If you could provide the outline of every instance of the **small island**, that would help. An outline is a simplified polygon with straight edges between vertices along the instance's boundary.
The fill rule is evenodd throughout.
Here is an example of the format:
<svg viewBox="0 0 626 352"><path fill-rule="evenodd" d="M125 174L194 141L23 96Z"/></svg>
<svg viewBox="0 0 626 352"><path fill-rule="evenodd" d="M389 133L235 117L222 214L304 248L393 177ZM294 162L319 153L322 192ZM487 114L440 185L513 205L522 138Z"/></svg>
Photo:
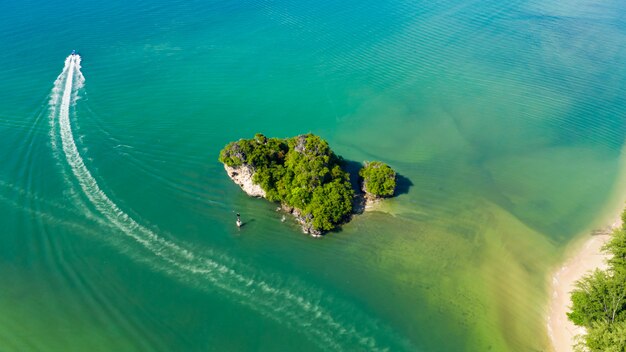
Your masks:
<svg viewBox="0 0 626 352"><path fill-rule="evenodd" d="M223 163L228 176L250 196L261 197L281 204L281 209L293 215L301 226L304 232L317 237L350 220L354 210L359 208L359 202L377 201L394 195L396 184L396 172L383 162L369 162L359 172L362 187L355 187L351 184L345 161L331 150L327 142L315 134L307 134L289 138L269 138L257 133L253 139L243 139L228 144L220 152L219 161ZM365 192L364 198L360 188Z"/></svg>
<svg viewBox="0 0 626 352"><path fill-rule="evenodd" d="M376 201L393 196L396 188L396 180L397 176L395 171L386 164L379 161L372 162L366 162L364 167L358 172L361 179L362 189L365 195L367 201Z"/></svg>

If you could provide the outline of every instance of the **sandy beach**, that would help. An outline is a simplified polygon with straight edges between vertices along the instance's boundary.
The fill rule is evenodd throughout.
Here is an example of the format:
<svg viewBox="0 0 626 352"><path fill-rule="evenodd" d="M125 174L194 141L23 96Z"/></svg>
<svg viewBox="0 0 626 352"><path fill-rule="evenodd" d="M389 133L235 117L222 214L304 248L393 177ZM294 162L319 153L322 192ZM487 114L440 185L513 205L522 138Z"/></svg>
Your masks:
<svg viewBox="0 0 626 352"><path fill-rule="evenodd" d="M570 293L574 288L574 283L589 271L597 268L602 269L607 267L606 261L607 255L600 251L602 247L610 238L610 233L621 225L621 220L619 216L611 225L598 231L594 231L581 242L576 243L571 249L567 258L560 268L552 274L551 287L551 297L547 320L547 327L553 350L557 352L573 351L573 345L575 341L575 336L585 332L584 328L576 326L568 320L566 315L571 304Z"/></svg>

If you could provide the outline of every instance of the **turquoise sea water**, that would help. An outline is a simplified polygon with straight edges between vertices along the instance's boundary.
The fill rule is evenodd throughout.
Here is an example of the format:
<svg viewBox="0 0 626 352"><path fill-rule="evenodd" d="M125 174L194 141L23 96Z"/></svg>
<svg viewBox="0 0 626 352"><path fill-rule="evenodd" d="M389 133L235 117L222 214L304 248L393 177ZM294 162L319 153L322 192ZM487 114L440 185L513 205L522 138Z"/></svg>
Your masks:
<svg viewBox="0 0 626 352"><path fill-rule="evenodd" d="M273 351L277 350L506 351L546 350L549 342L543 319L547 297L546 276L571 240L600 222L602 213L620 202L613 195L622 172L626 109L626 4L618 1L325 1L307 2L285 1L71 1L49 2L36 0L0 2L0 253L0 351ZM256 133L284 137L312 131L327 139L337 153L352 161L384 160L406 178L401 195L318 241L304 236L293 222L282 223L273 203L247 197L228 179L216 158L225 143ZM68 89L64 61L73 48L82 52L83 87L76 69ZM233 212L240 212L247 224L237 231Z"/></svg>

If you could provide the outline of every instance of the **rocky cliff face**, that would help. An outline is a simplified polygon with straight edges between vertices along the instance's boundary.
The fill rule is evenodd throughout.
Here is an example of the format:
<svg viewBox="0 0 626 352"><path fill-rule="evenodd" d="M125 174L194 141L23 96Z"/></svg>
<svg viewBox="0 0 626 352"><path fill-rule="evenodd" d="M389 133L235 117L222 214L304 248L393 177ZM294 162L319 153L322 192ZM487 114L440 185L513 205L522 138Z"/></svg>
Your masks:
<svg viewBox="0 0 626 352"><path fill-rule="evenodd" d="M244 192L251 196L256 197L261 197L265 198L266 194L264 190L258 185L253 182L254 169L250 166L245 164L238 167L230 167L224 164L224 167L228 175L235 183L241 187Z"/></svg>
<svg viewBox="0 0 626 352"><path fill-rule="evenodd" d="M311 223L312 221L312 215L304 215L300 209L294 208L284 204L281 205L281 210L290 214L294 216L296 220L300 225L302 229L303 233L309 234L313 237L322 237L322 232L314 228Z"/></svg>
<svg viewBox="0 0 626 352"><path fill-rule="evenodd" d="M377 196L366 191L366 184L364 181L361 186L361 194L356 196L357 201L356 201L358 205L354 208L356 213L362 213L362 212L374 210L378 204L382 202L384 198Z"/></svg>

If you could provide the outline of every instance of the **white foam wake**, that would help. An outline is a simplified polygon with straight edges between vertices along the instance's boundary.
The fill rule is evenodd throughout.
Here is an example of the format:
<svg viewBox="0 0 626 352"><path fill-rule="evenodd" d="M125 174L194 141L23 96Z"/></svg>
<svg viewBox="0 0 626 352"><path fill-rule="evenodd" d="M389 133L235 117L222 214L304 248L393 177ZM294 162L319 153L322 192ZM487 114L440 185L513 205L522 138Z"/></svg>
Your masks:
<svg viewBox="0 0 626 352"><path fill-rule="evenodd" d="M69 70L71 61L71 56L65 59L65 65L62 71L56 79L53 85L53 88L51 92L49 101L50 115L50 131L51 143L54 151L58 150L57 149L56 142L56 136L55 136L58 111L59 106L61 99L61 95L63 91L65 79Z"/></svg>
<svg viewBox="0 0 626 352"><path fill-rule="evenodd" d="M357 349L370 350L383 350L370 335L379 328L375 321L351 310L349 320L359 321L359 328L349 323L341 322L321 306L325 295L302 284L290 283L271 284L269 279L257 272L245 274L246 268L229 258L209 252L203 256L197 255L177 244L159 236L148 228L140 224L126 213L102 191L97 182L86 166L79 152L73 136L70 118L70 109L78 98L77 91L84 85L84 78L80 70L81 58L77 55L71 55L66 59L64 69L55 82L50 99L50 117L52 146L58 151L56 130L59 130L62 152L76 182L89 202L106 221L108 226L112 225L160 260L160 264L157 269L193 286L203 289L220 289L233 299L268 317L294 328L308 336L326 350L341 350L349 346L361 346ZM145 258L150 262L156 262L151 258Z"/></svg>

